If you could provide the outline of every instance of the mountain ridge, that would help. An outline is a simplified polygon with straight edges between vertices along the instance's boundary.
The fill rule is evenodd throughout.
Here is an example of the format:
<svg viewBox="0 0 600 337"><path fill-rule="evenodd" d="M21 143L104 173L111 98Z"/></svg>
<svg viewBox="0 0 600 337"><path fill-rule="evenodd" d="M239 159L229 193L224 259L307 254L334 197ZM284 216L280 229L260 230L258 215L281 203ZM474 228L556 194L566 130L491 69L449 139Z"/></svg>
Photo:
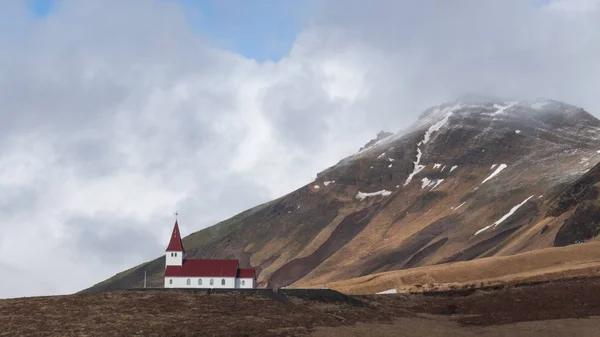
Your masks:
<svg viewBox="0 0 600 337"><path fill-rule="evenodd" d="M528 237L527 230L541 219L550 201L600 160L600 121L581 108L550 100L521 101L449 102L425 110L414 125L396 134L378 137L356 153L317 174L316 180L280 198L248 210L207 229L193 233L182 240L191 257L214 258L238 258L241 264L257 268L259 286L275 287L311 283L326 283L386 271L467 260L500 254L512 254L555 245L549 237L556 236L564 221L553 219L544 235ZM132 287L139 283L144 269L150 272L150 286L161 286L164 258L159 258L124 272L87 290L94 291Z"/></svg>

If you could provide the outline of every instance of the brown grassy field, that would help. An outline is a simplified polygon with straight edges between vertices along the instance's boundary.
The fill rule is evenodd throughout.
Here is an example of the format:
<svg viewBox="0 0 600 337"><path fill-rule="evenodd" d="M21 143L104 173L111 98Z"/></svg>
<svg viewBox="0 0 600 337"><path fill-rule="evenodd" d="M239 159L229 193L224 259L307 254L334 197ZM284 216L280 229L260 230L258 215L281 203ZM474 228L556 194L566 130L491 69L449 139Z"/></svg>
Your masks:
<svg viewBox="0 0 600 337"><path fill-rule="evenodd" d="M492 287L476 290L457 290L433 293L359 296L351 297L333 294L313 299L302 296L292 296L289 291L283 290L276 294L263 291L262 295L238 292L216 293L169 290L136 290L89 294L0 300L0 335L5 336L291 336L551 336L597 336L597 328L600 323L600 294L600 278L583 278L529 285Z"/></svg>
<svg viewBox="0 0 600 337"><path fill-rule="evenodd" d="M497 256L466 261L387 272L327 284L328 287L348 294L371 294L391 289L396 289L401 293L437 290L449 290L455 288L476 288L498 284L517 284L527 282L553 280L574 277L600 275L600 242L589 243L557 248L549 248L508 256Z"/></svg>

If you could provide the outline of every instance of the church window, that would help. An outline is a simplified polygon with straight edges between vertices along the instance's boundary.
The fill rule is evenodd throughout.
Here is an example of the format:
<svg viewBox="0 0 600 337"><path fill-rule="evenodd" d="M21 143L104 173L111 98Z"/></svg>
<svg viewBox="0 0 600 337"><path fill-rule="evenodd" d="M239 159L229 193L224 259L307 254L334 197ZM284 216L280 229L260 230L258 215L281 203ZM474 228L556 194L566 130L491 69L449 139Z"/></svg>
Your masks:
<svg viewBox="0 0 600 337"><path fill-rule="evenodd" d="M242 286L246 285L245 284L245 280L242 280L241 283Z"/></svg>
<svg viewBox="0 0 600 337"><path fill-rule="evenodd" d="M173 280L171 278L169 281L169 284L173 284Z"/></svg>
<svg viewBox="0 0 600 337"><path fill-rule="evenodd" d="M198 279L198 285L202 285L202 279Z"/></svg>
<svg viewBox="0 0 600 337"><path fill-rule="evenodd" d="M186 284L189 285L191 285L191 280L189 279L188 278Z"/></svg>
<svg viewBox="0 0 600 337"><path fill-rule="evenodd" d="M221 285L225 285L225 279L222 279L221 281Z"/></svg>
<svg viewBox="0 0 600 337"><path fill-rule="evenodd" d="M177 253L174 253L174 256L177 257Z"/></svg>
<svg viewBox="0 0 600 337"><path fill-rule="evenodd" d="M212 279L210 279L210 285L213 285L214 284L214 280Z"/></svg>

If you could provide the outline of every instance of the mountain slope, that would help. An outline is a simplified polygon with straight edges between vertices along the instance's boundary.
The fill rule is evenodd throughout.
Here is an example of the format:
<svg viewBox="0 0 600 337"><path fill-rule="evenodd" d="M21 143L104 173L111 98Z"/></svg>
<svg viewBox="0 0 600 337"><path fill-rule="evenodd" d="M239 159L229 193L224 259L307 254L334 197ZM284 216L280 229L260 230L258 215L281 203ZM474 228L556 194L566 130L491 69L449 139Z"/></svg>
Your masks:
<svg viewBox="0 0 600 337"><path fill-rule="evenodd" d="M183 240L189 256L207 258L238 258L242 264L257 267L259 286L285 286L299 284L321 284L380 272L475 259L488 256L513 254L547 247L567 245L581 239L591 239L598 235L595 225L579 220L596 216L596 187L589 187L596 178L591 170L585 183L576 183L600 158L600 121L582 109L555 101L509 102L471 99L444 104L426 110L411 128L392 136L383 133L358 152L319 174L315 181L281 198L249 210L210 228L194 233ZM163 257L120 273L86 291L96 291L141 286L144 270L149 273L149 286L162 286Z"/></svg>
<svg viewBox="0 0 600 337"><path fill-rule="evenodd" d="M411 293L429 291L439 291L455 289L475 289L500 285L521 284L535 282L542 282L589 277L596 277L600 272L600 257L598 253L600 242L593 242L588 244L571 245L567 247L552 247L506 256L495 256L465 261L393 271L369 275L347 280L329 283L329 288L349 294L370 294L394 289L399 293Z"/></svg>

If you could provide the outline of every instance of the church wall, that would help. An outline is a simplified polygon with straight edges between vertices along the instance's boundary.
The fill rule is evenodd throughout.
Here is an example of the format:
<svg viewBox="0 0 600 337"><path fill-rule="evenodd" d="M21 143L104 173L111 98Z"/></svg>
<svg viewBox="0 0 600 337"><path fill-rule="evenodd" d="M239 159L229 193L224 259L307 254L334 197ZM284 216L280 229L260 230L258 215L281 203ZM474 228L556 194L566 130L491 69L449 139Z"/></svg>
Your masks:
<svg viewBox="0 0 600 337"><path fill-rule="evenodd" d="M165 288L235 288L235 278L231 277L165 277ZM197 284L199 279L203 281L201 285ZM211 278L214 281L212 286L210 283ZM188 278L190 280L190 284L188 286L187 282ZM222 284L222 280L225 280L225 285ZM172 284L168 281L173 280Z"/></svg>
<svg viewBox="0 0 600 337"><path fill-rule="evenodd" d="M251 278L241 278L235 280L235 287L238 288L254 288L254 280Z"/></svg>

